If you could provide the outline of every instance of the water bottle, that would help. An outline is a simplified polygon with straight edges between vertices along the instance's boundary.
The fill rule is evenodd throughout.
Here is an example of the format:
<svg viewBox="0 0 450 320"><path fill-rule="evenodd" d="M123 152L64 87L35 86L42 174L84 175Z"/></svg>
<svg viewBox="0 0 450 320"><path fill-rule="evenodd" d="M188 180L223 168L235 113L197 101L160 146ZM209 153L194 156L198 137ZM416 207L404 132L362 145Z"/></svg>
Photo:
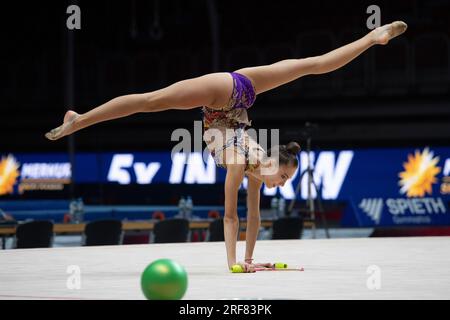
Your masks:
<svg viewBox="0 0 450 320"><path fill-rule="evenodd" d="M82 218L81 216L82 214L82 205L80 200L79 198L77 199L72 201L71 204L71 211L72 221L75 223L80 223Z"/></svg>
<svg viewBox="0 0 450 320"><path fill-rule="evenodd" d="M282 196L279 200L278 205L278 215L282 217L286 216L285 215L285 200Z"/></svg>
<svg viewBox="0 0 450 320"><path fill-rule="evenodd" d="M77 209L78 217L77 222L80 223L84 221L84 203L81 197L77 201Z"/></svg>
<svg viewBox="0 0 450 320"><path fill-rule="evenodd" d="M193 202L191 196L188 196L186 202L186 214L185 218L187 219L191 219L192 217L193 206Z"/></svg>
<svg viewBox="0 0 450 320"><path fill-rule="evenodd" d="M185 213L186 201L184 197L182 196L180 199L178 204L179 212L178 216L180 217L184 217Z"/></svg>
<svg viewBox="0 0 450 320"><path fill-rule="evenodd" d="M271 200L271 209L273 217L277 218L278 208L278 199L277 197L273 197Z"/></svg>
<svg viewBox="0 0 450 320"><path fill-rule="evenodd" d="M69 208L69 212L70 220L71 222L75 222L77 207L77 202L74 200L73 199L70 203Z"/></svg>

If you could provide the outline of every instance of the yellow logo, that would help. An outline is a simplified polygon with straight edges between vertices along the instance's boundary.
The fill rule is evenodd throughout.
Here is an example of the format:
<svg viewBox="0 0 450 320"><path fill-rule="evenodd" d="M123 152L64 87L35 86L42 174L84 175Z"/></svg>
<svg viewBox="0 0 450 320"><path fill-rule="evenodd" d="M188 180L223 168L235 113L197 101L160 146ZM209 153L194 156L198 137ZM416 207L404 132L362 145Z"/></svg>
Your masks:
<svg viewBox="0 0 450 320"><path fill-rule="evenodd" d="M0 195L3 195L13 193L13 188L19 175L19 167L20 165L12 155L8 155L7 157L3 157L0 162Z"/></svg>
<svg viewBox="0 0 450 320"><path fill-rule="evenodd" d="M416 150L414 155L409 153L408 157L408 161L403 163L404 171L399 174L400 179L399 184L401 186L400 193L404 194L406 193L407 197L423 197L427 194L432 195L432 185L438 182L436 176L441 172L441 168L436 165L439 161L439 157L434 157L434 153L427 148L425 148L421 154L419 150Z"/></svg>

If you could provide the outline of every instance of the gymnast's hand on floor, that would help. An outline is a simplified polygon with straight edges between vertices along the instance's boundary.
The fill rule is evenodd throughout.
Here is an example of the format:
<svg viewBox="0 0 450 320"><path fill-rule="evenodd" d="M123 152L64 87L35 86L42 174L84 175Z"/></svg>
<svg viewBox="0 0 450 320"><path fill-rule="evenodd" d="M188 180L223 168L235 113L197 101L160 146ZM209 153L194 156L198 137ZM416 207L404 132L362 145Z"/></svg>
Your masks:
<svg viewBox="0 0 450 320"><path fill-rule="evenodd" d="M253 263L253 266L256 268L274 268L274 264L270 263Z"/></svg>
<svg viewBox="0 0 450 320"><path fill-rule="evenodd" d="M237 262L236 264L241 266L243 270L244 273L252 273L256 272L255 267L253 264L245 262Z"/></svg>
<svg viewBox="0 0 450 320"><path fill-rule="evenodd" d="M254 268L274 268L275 266L274 264L270 263L255 263L254 264L253 259L249 258L247 259L245 259L245 263L251 264Z"/></svg>

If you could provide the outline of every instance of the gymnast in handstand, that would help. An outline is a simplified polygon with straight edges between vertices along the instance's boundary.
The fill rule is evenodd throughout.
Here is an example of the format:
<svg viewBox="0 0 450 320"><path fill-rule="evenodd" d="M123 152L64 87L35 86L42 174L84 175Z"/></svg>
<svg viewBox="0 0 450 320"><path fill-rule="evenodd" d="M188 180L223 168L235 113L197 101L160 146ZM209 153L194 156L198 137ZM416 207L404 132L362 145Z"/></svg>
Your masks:
<svg viewBox="0 0 450 320"><path fill-rule="evenodd" d="M260 190L263 182L269 188L284 185L286 181L293 177L298 167L297 155L301 147L295 142L277 146L265 151L245 130L250 124L246 110L253 105L257 95L295 80L306 75L328 73L340 68L348 63L374 45L385 45L393 38L405 32L407 25L400 20L374 29L358 40L319 56L297 59L287 59L268 65L242 68L233 72L219 72L177 82L165 88L147 93L119 96L83 114L79 114L70 110L65 114L62 125L45 134L49 140L56 140L85 128L104 121L125 117L139 112L157 112L173 109L184 110L202 107L203 113L204 132L203 137L217 165L226 168L224 231L228 268L238 263L242 266L245 272L254 272L256 267L267 266L271 264L253 262L253 253L260 225ZM245 257L243 262L236 262L236 246L238 229L237 201L239 188L245 176L248 176L247 201L247 221Z"/></svg>

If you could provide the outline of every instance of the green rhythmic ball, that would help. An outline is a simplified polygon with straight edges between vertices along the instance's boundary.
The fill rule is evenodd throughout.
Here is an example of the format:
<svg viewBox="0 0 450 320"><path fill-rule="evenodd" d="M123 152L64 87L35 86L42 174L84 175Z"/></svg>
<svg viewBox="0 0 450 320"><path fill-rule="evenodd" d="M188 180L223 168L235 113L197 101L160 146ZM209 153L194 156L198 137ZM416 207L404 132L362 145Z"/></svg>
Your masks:
<svg viewBox="0 0 450 320"><path fill-rule="evenodd" d="M187 289L188 280L186 271L181 265L169 259L159 259L148 265L141 275L141 289L146 298L150 300L178 300L183 297Z"/></svg>

